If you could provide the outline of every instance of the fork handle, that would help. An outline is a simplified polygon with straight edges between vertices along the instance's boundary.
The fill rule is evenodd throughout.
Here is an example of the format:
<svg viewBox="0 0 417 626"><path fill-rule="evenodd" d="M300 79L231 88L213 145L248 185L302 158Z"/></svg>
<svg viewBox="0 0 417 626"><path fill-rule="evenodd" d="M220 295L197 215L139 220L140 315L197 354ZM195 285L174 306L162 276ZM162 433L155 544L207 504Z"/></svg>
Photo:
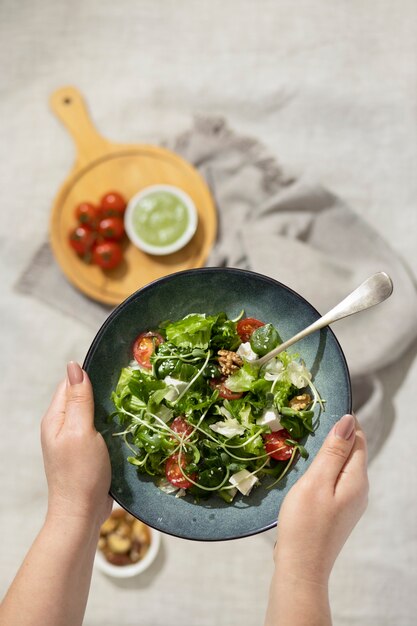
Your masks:
<svg viewBox="0 0 417 626"><path fill-rule="evenodd" d="M368 278L364 282L333 308L323 316L288 340L281 344L276 348L255 362L260 367L295 343L314 332L323 328L339 320L374 306L384 301L392 294L393 286L391 279L385 272L378 272Z"/></svg>

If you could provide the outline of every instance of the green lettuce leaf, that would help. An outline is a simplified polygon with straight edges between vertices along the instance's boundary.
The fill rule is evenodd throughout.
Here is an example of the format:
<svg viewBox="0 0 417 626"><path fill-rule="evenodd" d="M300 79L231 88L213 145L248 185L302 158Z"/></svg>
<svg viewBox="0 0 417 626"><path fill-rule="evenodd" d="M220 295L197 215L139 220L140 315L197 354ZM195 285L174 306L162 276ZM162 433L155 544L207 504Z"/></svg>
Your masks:
<svg viewBox="0 0 417 626"><path fill-rule="evenodd" d="M210 346L215 351L220 349L235 350L240 345L241 341L236 329L238 324L228 319L225 313L218 313L217 319L212 328Z"/></svg>
<svg viewBox="0 0 417 626"><path fill-rule="evenodd" d="M207 349L210 341L211 331L213 326L217 319L217 316L207 316L204 314L191 314L176 322L167 325L165 329L167 340L180 347L198 348Z"/></svg>
<svg viewBox="0 0 417 626"><path fill-rule="evenodd" d="M293 393L294 388L291 382L285 379L284 380L276 381L274 385L274 402L279 411L287 402Z"/></svg>
<svg viewBox="0 0 417 626"><path fill-rule="evenodd" d="M254 383L258 377L258 368L251 366L249 362L245 362L243 366L234 374L228 377L225 384L228 389L233 392L242 392L251 390Z"/></svg>

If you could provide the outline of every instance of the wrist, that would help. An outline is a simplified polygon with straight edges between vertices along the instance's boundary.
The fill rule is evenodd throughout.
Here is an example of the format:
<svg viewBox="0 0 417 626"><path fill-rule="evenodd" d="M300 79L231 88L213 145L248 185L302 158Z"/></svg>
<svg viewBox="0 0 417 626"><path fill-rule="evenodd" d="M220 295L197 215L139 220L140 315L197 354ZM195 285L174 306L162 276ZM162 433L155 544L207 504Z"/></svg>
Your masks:
<svg viewBox="0 0 417 626"><path fill-rule="evenodd" d="M106 496L97 503L93 500L89 501L83 500L79 500L69 497L65 497L61 494L49 491L48 500L48 504L47 517L61 520L77 520L81 527L86 525L89 527L93 527L99 530L101 525L109 515L111 510L111 504L109 508L110 497Z"/></svg>
<svg viewBox="0 0 417 626"><path fill-rule="evenodd" d="M47 511L44 526L47 526L49 530L54 531L54 530L74 536L74 535L82 537L86 540L97 542L101 524L101 520L96 516L85 511L75 509L68 511L58 506L50 505Z"/></svg>
<svg viewBox="0 0 417 626"><path fill-rule="evenodd" d="M329 569L324 562L324 558L312 558L311 555L300 555L295 551L282 549L277 543L274 549L274 555L275 571L279 577L282 572L282 580L286 577L301 584L306 587L310 585L315 588L321 588L327 592L328 588L330 573Z"/></svg>
<svg viewBox="0 0 417 626"><path fill-rule="evenodd" d="M276 563L276 567L272 581L265 625L280 624L296 624L300 626L331 626L331 618L328 593L328 585L325 579L314 580L310 575L306 577L299 569L290 570L286 569L285 564L281 561Z"/></svg>

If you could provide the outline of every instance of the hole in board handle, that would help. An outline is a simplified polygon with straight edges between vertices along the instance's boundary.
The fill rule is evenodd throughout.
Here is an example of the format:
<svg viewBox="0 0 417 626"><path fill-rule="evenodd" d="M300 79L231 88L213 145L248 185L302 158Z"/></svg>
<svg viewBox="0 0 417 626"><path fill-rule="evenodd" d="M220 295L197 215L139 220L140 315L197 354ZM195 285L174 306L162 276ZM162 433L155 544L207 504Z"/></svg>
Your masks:
<svg viewBox="0 0 417 626"><path fill-rule="evenodd" d="M70 97L66 97L63 99L63 103L66 105L67 105L71 104L72 100Z"/></svg>

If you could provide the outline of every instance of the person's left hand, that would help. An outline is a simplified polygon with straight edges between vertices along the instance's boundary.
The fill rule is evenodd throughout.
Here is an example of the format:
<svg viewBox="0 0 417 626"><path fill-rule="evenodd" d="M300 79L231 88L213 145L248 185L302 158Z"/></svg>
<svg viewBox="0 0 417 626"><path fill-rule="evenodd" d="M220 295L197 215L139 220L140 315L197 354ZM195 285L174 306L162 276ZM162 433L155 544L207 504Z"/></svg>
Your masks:
<svg viewBox="0 0 417 626"><path fill-rule="evenodd" d="M50 406L42 420L41 429L41 438L45 469L48 485L48 517L79 517L99 525L110 515L112 500L108 494L111 480L111 469L107 447L101 435L94 427L94 404L91 384L87 374L77 363L71 362L67 368L67 378L58 386Z"/></svg>

